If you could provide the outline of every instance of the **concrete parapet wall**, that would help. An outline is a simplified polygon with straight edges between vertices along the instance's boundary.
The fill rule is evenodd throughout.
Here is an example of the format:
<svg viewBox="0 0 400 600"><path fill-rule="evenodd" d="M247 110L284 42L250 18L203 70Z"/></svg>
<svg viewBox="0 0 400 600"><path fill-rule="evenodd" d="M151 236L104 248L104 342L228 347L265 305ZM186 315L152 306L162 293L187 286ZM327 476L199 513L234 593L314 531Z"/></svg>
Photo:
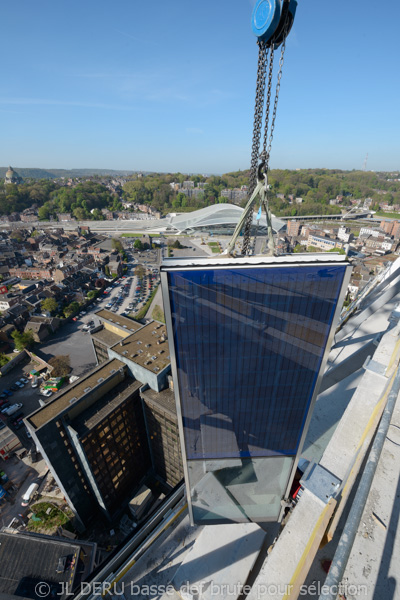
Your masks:
<svg viewBox="0 0 400 600"><path fill-rule="evenodd" d="M0 370L1 376L5 375L9 372L23 360L27 355L27 351L23 350L9 361L9 362L0 368Z"/></svg>
<svg viewBox="0 0 400 600"><path fill-rule="evenodd" d="M366 370L320 461L320 465L343 482L337 497L329 498L324 503L307 489L304 490L283 531L257 576L247 600L255 600L260 598L260 590L263 589L262 600L294 600L301 595L303 585L316 553L323 539L331 540L336 526L384 409L395 371L399 363L400 355L400 328L396 326L385 333L371 362L366 365Z"/></svg>

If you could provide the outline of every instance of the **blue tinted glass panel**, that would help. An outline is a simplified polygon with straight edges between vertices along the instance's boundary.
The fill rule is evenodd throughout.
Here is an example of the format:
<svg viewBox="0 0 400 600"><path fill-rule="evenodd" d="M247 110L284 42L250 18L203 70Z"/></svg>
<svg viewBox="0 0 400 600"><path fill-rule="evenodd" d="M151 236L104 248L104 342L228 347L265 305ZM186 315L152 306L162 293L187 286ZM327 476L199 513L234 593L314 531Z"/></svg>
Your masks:
<svg viewBox="0 0 400 600"><path fill-rule="evenodd" d="M326 346L345 272L346 265L319 266L306 264L301 266L257 267L244 268L176 270L168 272L170 303L187 460L281 456L294 456L297 451Z"/></svg>

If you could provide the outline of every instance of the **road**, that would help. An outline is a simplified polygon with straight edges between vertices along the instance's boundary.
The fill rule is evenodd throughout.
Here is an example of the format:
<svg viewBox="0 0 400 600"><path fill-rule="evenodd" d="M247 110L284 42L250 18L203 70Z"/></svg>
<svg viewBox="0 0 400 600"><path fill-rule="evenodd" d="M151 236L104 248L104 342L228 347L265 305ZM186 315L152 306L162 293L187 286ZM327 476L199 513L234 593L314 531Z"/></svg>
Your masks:
<svg viewBox="0 0 400 600"><path fill-rule="evenodd" d="M13 457L0 466L6 473L9 479L18 490L18 491L7 496L7 500L3 500L0 505L0 526L5 527L9 525L13 518L17 518L20 524L24 522L19 515L25 515L30 511L30 507L22 507L21 503L22 497L32 482L40 483L47 470L45 462L43 459L31 466L26 465L24 462L14 457Z"/></svg>

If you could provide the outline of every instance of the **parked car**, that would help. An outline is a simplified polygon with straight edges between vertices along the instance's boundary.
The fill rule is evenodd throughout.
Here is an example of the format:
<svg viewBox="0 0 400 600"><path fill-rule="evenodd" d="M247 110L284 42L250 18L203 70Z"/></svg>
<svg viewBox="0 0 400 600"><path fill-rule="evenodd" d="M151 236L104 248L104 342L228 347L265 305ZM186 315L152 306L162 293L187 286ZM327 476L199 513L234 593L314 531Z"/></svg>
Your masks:
<svg viewBox="0 0 400 600"><path fill-rule="evenodd" d="M23 412L21 412L16 415L13 415L11 421L11 422L13 425L17 425L19 421L22 421L24 415Z"/></svg>
<svg viewBox="0 0 400 600"><path fill-rule="evenodd" d="M46 397L50 397L53 393L52 390L47 390L45 389L41 391L41 394Z"/></svg>
<svg viewBox="0 0 400 600"><path fill-rule="evenodd" d="M27 379L23 377L19 379L21 380L20 381L24 383L25 384L29 383L28 382L28 379Z"/></svg>
<svg viewBox="0 0 400 600"><path fill-rule="evenodd" d="M23 407L23 404L21 403L16 403L2 410L2 412L8 416L11 416Z"/></svg>

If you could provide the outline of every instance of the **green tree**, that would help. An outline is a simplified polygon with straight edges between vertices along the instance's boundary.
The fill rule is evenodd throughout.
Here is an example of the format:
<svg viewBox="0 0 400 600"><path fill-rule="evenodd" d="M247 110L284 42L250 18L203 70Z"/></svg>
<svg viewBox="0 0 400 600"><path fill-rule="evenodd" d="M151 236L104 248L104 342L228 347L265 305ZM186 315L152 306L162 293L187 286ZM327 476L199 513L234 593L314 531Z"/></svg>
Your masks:
<svg viewBox="0 0 400 600"><path fill-rule="evenodd" d="M328 252L333 253L337 253L343 255L347 254L343 248L336 247L338 248L333 248L329 250L328 251Z"/></svg>
<svg viewBox="0 0 400 600"><path fill-rule="evenodd" d="M137 265L134 272L135 276L141 279L143 278L145 274L145 270L143 266L139 264L140 265Z"/></svg>
<svg viewBox="0 0 400 600"><path fill-rule="evenodd" d="M93 290L90 290L87 295L87 298L90 299L96 298L96 297L98 294L99 293Z"/></svg>
<svg viewBox="0 0 400 600"><path fill-rule="evenodd" d="M21 333L16 330L14 330L11 335L14 341L17 350L22 350L31 347L34 343L34 335L31 329Z"/></svg>
<svg viewBox="0 0 400 600"><path fill-rule="evenodd" d="M144 249L143 244L139 239L135 241L133 245L135 249L142 250Z"/></svg>
<svg viewBox="0 0 400 600"><path fill-rule="evenodd" d="M41 304L42 310L43 310L50 313L55 313L58 307L58 305L55 299L50 297L42 301Z"/></svg>
<svg viewBox="0 0 400 600"><path fill-rule="evenodd" d="M93 210L92 215L93 219L97 220L105 220L105 218L100 209L97 208Z"/></svg>
<svg viewBox="0 0 400 600"><path fill-rule="evenodd" d="M65 307L63 311L65 316L68 318L69 317L73 314L79 311L80 306L78 302L74 301L73 301L66 307Z"/></svg>
<svg viewBox="0 0 400 600"><path fill-rule="evenodd" d="M73 210L73 215L78 221L82 221L87 219L89 218L89 214L87 212L84 208L78 206L78 207Z"/></svg>
<svg viewBox="0 0 400 600"><path fill-rule="evenodd" d="M4 366L5 365L9 362L10 359L3 353L0 353L0 367Z"/></svg>
<svg viewBox="0 0 400 600"><path fill-rule="evenodd" d="M39 220L49 220L51 215L51 208L49 203L47 201L43 206L39 208L38 213Z"/></svg>
<svg viewBox="0 0 400 600"><path fill-rule="evenodd" d="M124 253L124 249L122 244L121 241L116 238L112 238L111 244L113 249L117 250L120 254Z"/></svg>

